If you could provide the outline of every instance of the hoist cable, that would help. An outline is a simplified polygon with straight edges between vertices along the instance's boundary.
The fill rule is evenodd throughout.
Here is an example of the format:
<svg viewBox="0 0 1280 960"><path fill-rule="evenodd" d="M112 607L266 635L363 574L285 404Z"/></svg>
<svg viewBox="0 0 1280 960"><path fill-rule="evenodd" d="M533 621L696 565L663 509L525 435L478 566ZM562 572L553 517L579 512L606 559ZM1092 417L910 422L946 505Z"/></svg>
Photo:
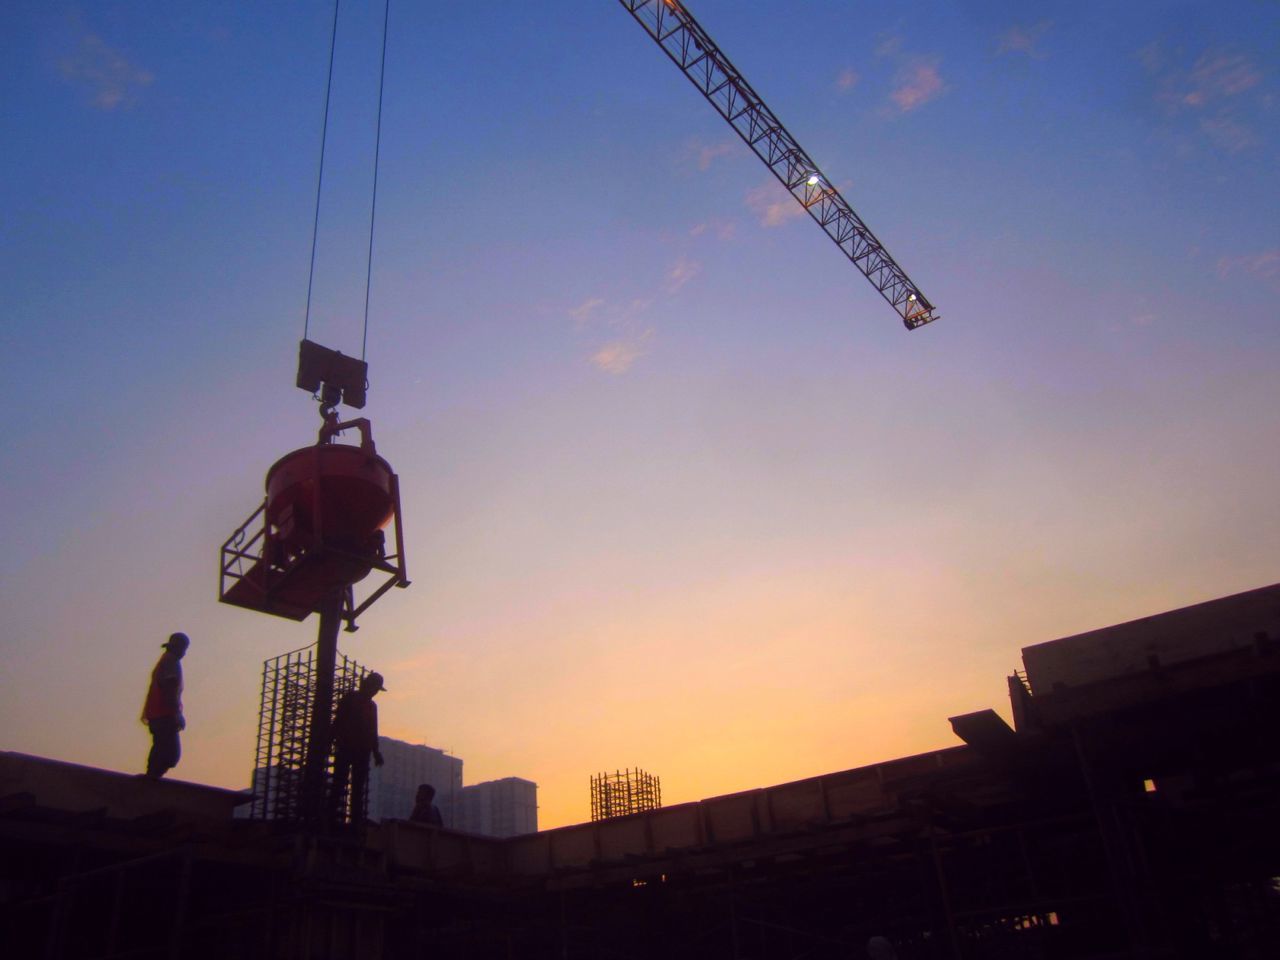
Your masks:
<svg viewBox="0 0 1280 960"><path fill-rule="evenodd" d="M380 151L380 140L388 29L390 0L384 0L384 26L382 44L375 141L375 149L368 249L361 360L365 360L366 354L374 236Z"/></svg>
<svg viewBox="0 0 1280 960"><path fill-rule="evenodd" d="M334 9L323 121L314 220L306 305L304 320L304 340L307 339L317 246L320 209L328 122L330 110L330 98L332 85L337 26L340 0L335 0Z"/></svg>

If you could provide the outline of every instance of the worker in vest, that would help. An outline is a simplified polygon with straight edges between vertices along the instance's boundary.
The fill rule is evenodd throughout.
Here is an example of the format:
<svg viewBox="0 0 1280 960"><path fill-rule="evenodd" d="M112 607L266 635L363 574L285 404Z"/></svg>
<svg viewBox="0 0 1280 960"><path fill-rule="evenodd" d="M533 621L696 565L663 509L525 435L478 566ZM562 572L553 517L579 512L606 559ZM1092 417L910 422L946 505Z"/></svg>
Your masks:
<svg viewBox="0 0 1280 960"><path fill-rule="evenodd" d="M340 811L349 780L351 788L349 802L350 822L356 824L363 823L370 761L371 755L377 767L383 766L383 758L378 748L378 730L377 709L374 699L377 693L386 689L381 674L372 672L362 678L357 688L346 693L340 701L334 715L333 730L334 761L333 808Z"/></svg>
<svg viewBox="0 0 1280 960"><path fill-rule="evenodd" d="M141 719L150 728L152 744L147 763L146 776L157 780L178 764L181 751L179 734L185 727L181 697L183 690L183 674L180 662L189 648L190 641L186 633L174 632L163 646L165 650L153 669Z"/></svg>

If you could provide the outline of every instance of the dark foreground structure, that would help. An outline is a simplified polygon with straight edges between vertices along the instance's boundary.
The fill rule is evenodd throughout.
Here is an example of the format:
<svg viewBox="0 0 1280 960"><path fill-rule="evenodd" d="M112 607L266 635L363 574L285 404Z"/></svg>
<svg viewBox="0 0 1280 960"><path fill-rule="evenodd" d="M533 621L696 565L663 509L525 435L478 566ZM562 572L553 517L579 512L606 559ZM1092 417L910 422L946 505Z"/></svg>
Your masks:
<svg viewBox="0 0 1280 960"><path fill-rule="evenodd" d="M861 958L869 936L889 937L901 958L1280 957L1280 584L1023 650L1025 673L1010 677L1014 728L989 709L950 719L961 746L786 784L503 840L477 837L395 821L369 827L362 835L316 836L281 822L231 819L242 794L178 782L154 782L17 754L0 754L0 942L4 956L43 958L433 958Z"/></svg>

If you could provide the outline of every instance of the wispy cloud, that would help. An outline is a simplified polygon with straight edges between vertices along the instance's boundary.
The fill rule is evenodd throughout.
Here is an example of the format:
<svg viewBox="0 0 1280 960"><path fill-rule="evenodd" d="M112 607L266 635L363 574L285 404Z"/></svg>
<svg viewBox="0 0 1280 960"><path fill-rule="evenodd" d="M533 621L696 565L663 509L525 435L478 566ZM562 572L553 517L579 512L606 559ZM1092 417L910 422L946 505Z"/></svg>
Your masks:
<svg viewBox="0 0 1280 960"><path fill-rule="evenodd" d="M1223 256L1218 259L1216 269L1218 277L1224 281L1241 275L1258 280L1270 286L1280 288L1280 247L1272 247L1255 253L1233 256Z"/></svg>
<svg viewBox="0 0 1280 960"><path fill-rule="evenodd" d="M150 72L132 63L121 53L107 44L102 38L79 25L79 36L75 50L58 62L59 69L65 80L87 91L93 106L105 112L128 106L135 102L141 89L151 84L154 78Z"/></svg>
<svg viewBox="0 0 1280 960"><path fill-rule="evenodd" d="M938 65L935 60L915 60L899 72L890 99L900 113L908 113L921 107L940 96L946 88L938 70Z"/></svg>
<svg viewBox="0 0 1280 960"><path fill-rule="evenodd" d="M581 331L606 329L616 331L634 326L638 319L652 304L652 297L643 297L610 300L604 297L592 295L584 300L576 306L568 308L566 312L574 321L575 328Z"/></svg>
<svg viewBox="0 0 1280 960"><path fill-rule="evenodd" d="M905 114L918 109L946 92L947 88L939 69L940 62L937 57L914 54L907 52L903 36L887 34L878 39L875 51L875 58L890 61L896 68L887 102L879 110L881 117Z"/></svg>
<svg viewBox="0 0 1280 960"><path fill-rule="evenodd" d="M697 223L689 230L689 237L699 237L709 233L713 234L718 239L724 241L731 240L736 235L737 225L735 221L729 220L711 220Z"/></svg>
<svg viewBox="0 0 1280 960"><path fill-rule="evenodd" d="M664 271L655 285L656 294L647 296L613 299L593 295L567 311L577 331L588 335L598 343L587 356L587 361L598 370L617 376L627 373L639 359L648 352L655 335L655 328L647 318L657 296L672 298L703 270L700 262L682 254Z"/></svg>
<svg viewBox="0 0 1280 960"><path fill-rule="evenodd" d="M759 218L761 225L767 227L777 227L793 219L804 216L805 210L780 184L773 180L769 180L750 190L745 197L746 204Z"/></svg>
<svg viewBox="0 0 1280 960"><path fill-rule="evenodd" d="M597 369L615 375L625 374L631 367L647 350L647 346L654 332L651 327L634 336L608 343L599 349L591 356L590 361Z"/></svg>
<svg viewBox="0 0 1280 960"><path fill-rule="evenodd" d="M1232 97L1245 92L1258 85L1262 79L1261 71L1242 55L1210 51L1202 55L1193 66L1188 77L1188 86L1182 102L1192 106L1202 106L1213 100Z"/></svg>
<svg viewBox="0 0 1280 960"><path fill-rule="evenodd" d="M1043 21L1030 25L1015 25L1006 30L998 39L997 54L1013 53L1025 55L1034 59L1043 59L1046 55L1039 46L1039 42L1052 26L1051 21Z"/></svg>
<svg viewBox="0 0 1280 960"><path fill-rule="evenodd" d="M569 310L569 314L577 321L579 325L585 325L590 319L593 314L605 305L605 299L598 297L589 297L577 306Z"/></svg>
<svg viewBox="0 0 1280 960"><path fill-rule="evenodd" d="M699 150L698 159L698 166L700 170L707 170L717 158L732 153L736 145L729 140L710 145L705 145Z"/></svg>
<svg viewBox="0 0 1280 960"><path fill-rule="evenodd" d="M682 256L667 272L664 281L664 290L669 294L676 293L701 272L702 266L699 262Z"/></svg>
<svg viewBox="0 0 1280 960"><path fill-rule="evenodd" d="M843 91L847 91L853 89L858 83L860 79L859 73L853 69L846 67L839 72L835 80L836 89Z"/></svg>
<svg viewBox="0 0 1280 960"><path fill-rule="evenodd" d="M900 35L887 34L881 36L878 40L875 49L875 56L882 58L896 56L901 53L903 46L903 39Z"/></svg>
<svg viewBox="0 0 1280 960"><path fill-rule="evenodd" d="M1144 68L1151 74L1156 74L1163 70L1167 60L1163 44L1158 40L1150 43L1137 50L1135 56Z"/></svg>
<svg viewBox="0 0 1280 960"><path fill-rule="evenodd" d="M1201 53L1189 67L1182 64L1178 51L1170 52L1158 41L1140 49L1135 55L1155 83L1155 100L1170 118L1193 118L1194 127L1210 144L1229 153L1238 153L1256 144L1258 139L1248 121L1248 114L1256 107L1266 108L1270 98L1263 89L1264 73L1248 56L1218 48L1211 48Z"/></svg>
<svg viewBox="0 0 1280 960"><path fill-rule="evenodd" d="M681 162L685 164L693 163L699 171L707 171L719 158L732 155L738 148L737 141L726 139L720 141L709 143L698 140L692 140L685 144L682 150Z"/></svg>
<svg viewBox="0 0 1280 960"><path fill-rule="evenodd" d="M1198 126L1203 133L1213 144L1230 153L1238 153L1254 145L1258 140L1252 129L1240 122L1225 116L1202 118Z"/></svg>

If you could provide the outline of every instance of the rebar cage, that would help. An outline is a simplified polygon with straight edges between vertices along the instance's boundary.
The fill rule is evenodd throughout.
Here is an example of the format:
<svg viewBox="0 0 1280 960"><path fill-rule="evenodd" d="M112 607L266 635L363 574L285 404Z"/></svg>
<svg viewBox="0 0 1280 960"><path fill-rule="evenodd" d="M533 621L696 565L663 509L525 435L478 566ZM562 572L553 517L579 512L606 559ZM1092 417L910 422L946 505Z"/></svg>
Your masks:
<svg viewBox="0 0 1280 960"><path fill-rule="evenodd" d="M596 821L661 808L661 790L659 777L638 769L628 769L611 774L603 772L591 777L591 820Z"/></svg>
<svg viewBox="0 0 1280 960"><path fill-rule="evenodd" d="M296 821L303 819L303 773L313 718L317 646L313 644L264 661L263 668L260 712L250 816L256 819ZM368 669L347 656L338 654L335 672L330 714L344 695L358 686ZM334 756L331 745L325 763L325 792L332 789ZM349 796L344 794L338 806L345 819L350 807ZM361 809L359 819L364 820L368 809ZM367 808L367 791L363 802Z"/></svg>

